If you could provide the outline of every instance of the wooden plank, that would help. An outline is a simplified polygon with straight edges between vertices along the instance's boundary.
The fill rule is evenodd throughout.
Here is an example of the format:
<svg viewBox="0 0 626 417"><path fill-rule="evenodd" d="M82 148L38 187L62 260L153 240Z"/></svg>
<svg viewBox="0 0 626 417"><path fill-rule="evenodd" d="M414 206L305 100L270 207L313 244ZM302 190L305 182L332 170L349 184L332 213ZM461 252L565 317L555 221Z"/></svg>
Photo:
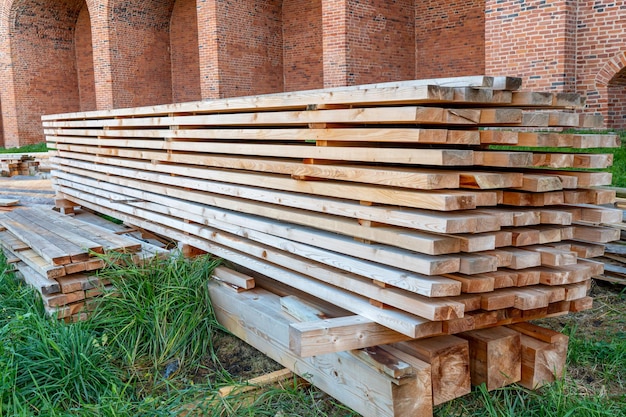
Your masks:
<svg viewBox="0 0 626 417"><path fill-rule="evenodd" d="M60 287L58 282L54 279L48 278L36 271L22 261L16 263L17 270L25 282L37 290L40 294L45 295L56 294L60 292ZM5 249L6 253L11 254L13 253Z"/></svg>
<svg viewBox="0 0 626 417"><path fill-rule="evenodd" d="M458 172L460 179L460 188L494 189L501 188L517 187L521 185L523 181L523 174L519 173L496 172L468 171L460 171Z"/></svg>
<svg viewBox="0 0 626 417"><path fill-rule="evenodd" d="M505 190L503 193L503 204L514 206L521 206L525 207L529 206L534 207L542 207L544 206L561 204L565 203L563 191L558 191L538 193L532 193L519 191L513 191Z"/></svg>
<svg viewBox="0 0 626 417"><path fill-rule="evenodd" d="M494 256L475 254L459 254L460 262L461 260L459 271L463 274L471 275L489 272L496 271L498 267L498 259Z"/></svg>
<svg viewBox="0 0 626 417"><path fill-rule="evenodd" d="M348 352L333 353L302 359L288 350L288 331L289 321L280 314L280 305L278 297L258 288L238 294L209 283L209 288L219 322L234 334L310 382L314 382L316 386L365 416L384 416L411 415L424 416L421 404L415 401L415 397L422 394L412 376L404 379L402 384L397 380L381 373L377 369L366 364ZM429 402L433 399L428 394Z"/></svg>
<svg viewBox="0 0 626 417"><path fill-rule="evenodd" d="M82 206L93 208L103 213L116 216L128 222L153 231L191 244L237 264L265 274L280 282L285 282L295 288L322 298L333 299L338 306L412 337L427 337L441 332L441 324L416 317L397 310L377 309L361 297L337 288L333 288L319 281L314 280L299 273L282 268L266 261L261 249L259 258L250 256L250 250L255 247L238 239L232 240L221 240L222 236L216 235L212 232L200 232L206 228L200 228L196 225L173 221L167 218L163 218L165 225L154 220L160 217L153 214L149 216L150 220L123 212L119 206L115 212L109 205L101 205L83 199L89 196L79 192L80 196L71 196L74 200ZM228 242L229 247L221 245ZM129 211L135 213L134 209Z"/></svg>
<svg viewBox="0 0 626 417"><path fill-rule="evenodd" d="M455 280L461 283L461 291L464 293L482 293L492 291L494 290L494 278L490 276L483 274L472 275L460 274L445 274L444 276L451 279Z"/></svg>
<svg viewBox="0 0 626 417"><path fill-rule="evenodd" d="M79 273L57 278L56 279L60 286L62 293L70 293L76 291L93 289L105 285L109 285L109 281L105 279L101 278L96 275L82 274Z"/></svg>
<svg viewBox="0 0 626 417"><path fill-rule="evenodd" d="M454 80L449 86L437 84L441 81L434 79L426 81L416 80L373 84L318 90L313 90L250 96L184 103L93 112L84 112L47 116L44 120L45 125L50 125L50 121L61 119L67 120L76 119L101 119L128 116L163 115L186 113L215 113L296 108L305 109L316 105L345 104L356 105L363 104L396 103L394 104L423 102L428 103L453 100L455 91L449 87L468 86ZM486 79L476 81L482 84Z"/></svg>
<svg viewBox="0 0 626 417"><path fill-rule="evenodd" d="M512 329L522 333L522 379L519 383L530 389L535 389L541 386L561 378L565 370L565 362L567 350L568 337L560 333L529 323L519 323L508 326Z"/></svg>
<svg viewBox="0 0 626 417"><path fill-rule="evenodd" d="M523 248L530 251L541 253L541 265L548 266L558 267L559 266L577 264L577 256L576 252L572 251L565 251L549 247L543 246L534 245Z"/></svg>
<svg viewBox="0 0 626 417"><path fill-rule="evenodd" d="M54 279L65 275L65 270L63 266L59 265L53 265L48 262L31 249L25 249L17 251L13 251L14 244L9 241L8 242L2 239L0 243L6 250L12 251L13 254L37 273L48 279Z"/></svg>
<svg viewBox="0 0 626 417"><path fill-rule="evenodd" d="M525 173L523 176L523 183L521 187L515 187L519 189L519 190L533 192L540 192L557 191L563 189L563 185L559 177L553 176L547 176L527 174Z"/></svg>
<svg viewBox="0 0 626 417"><path fill-rule="evenodd" d="M537 268L540 272L541 275L540 280L541 283L547 285L562 285L580 282L590 279L592 275L591 267L583 264L577 264L573 265L565 265L557 268L543 267Z"/></svg>
<svg viewBox="0 0 626 417"><path fill-rule="evenodd" d="M384 124L413 124L434 125L445 124L476 125L481 119L481 111L474 109L448 109L440 107L409 106L385 107L348 108L316 110L257 112L250 112L207 114L156 116L92 120L54 121L44 121L44 127L84 128L103 127L116 127L129 128L165 126L213 126L217 127L240 126L260 127L265 126L305 126L311 124L359 124L363 123ZM508 123L508 119L501 117L493 123ZM495 109L496 113L502 109Z"/></svg>
<svg viewBox="0 0 626 417"><path fill-rule="evenodd" d="M594 172L572 171L545 171L537 171L543 174L550 174L555 175L561 177L573 177L577 178L577 183L578 187L591 187L605 185L610 185L612 180L612 174L608 172Z"/></svg>
<svg viewBox="0 0 626 417"><path fill-rule="evenodd" d="M596 257L603 256L605 252L605 246L608 253L613 246L609 245L596 244L576 241L572 241L570 246L572 251L576 253L578 257L583 258L592 258Z"/></svg>
<svg viewBox="0 0 626 417"><path fill-rule="evenodd" d="M260 221L254 218L248 218L237 225L233 225L214 219L214 225L219 228L278 248L287 247L294 253L334 267L339 267L347 271L363 274L367 277L385 282L397 287L431 296L458 295L459 288L451 282L434 277L430 278L384 267L381 263L395 264L401 268L423 272L434 275L459 270L459 258L442 256L425 258L413 252L408 252L380 245L368 245L335 235L328 235L311 229L297 228L268 220ZM178 218L196 220L196 217L188 212L177 213L178 209L167 208L153 205L148 208L167 214L177 214ZM347 257L330 251L328 249L366 259L378 258L379 264ZM249 228L242 228L244 224L271 234L256 231ZM202 210L205 216L209 213L205 206ZM205 217L198 217L197 222L204 222ZM320 249L309 246L309 244L324 248ZM291 240L281 240L278 235ZM303 242L307 245L301 245L293 241ZM277 227L271 230L272 224ZM224 217L216 216L218 220ZM323 223L318 221L318 227ZM183 204L172 202L181 206ZM82 190L88 192L88 188Z"/></svg>
<svg viewBox="0 0 626 417"><path fill-rule="evenodd" d="M302 142L311 141L362 142L380 142L422 144L455 144L476 145L480 143L480 135L478 131L466 130L459 130L387 127L364 127L354 128L345 126L340 128L285 128L281 129L263 128L199 129L191 128L171 130L155 129L143 129L139 130L129 129L80 129L44 128L44 134L48 136L48 142L52 144L59 143L81 143L72 137L91 138L109 138L113 139L132 138L151 138L176 140L193 139L243 140L252 141L297 141ZM73 139L61 139L70 137Z"/></svg>
<svg viewBox="0 0 626 417"><path fill-rule="evenodd" d="M20 202L20 200L18 199L12 199L4 198L0 198L0 206L3 207L9 207L18 205Z"/></svg>
<svg viewBox="0 0 626 417"><path fill-rule="evenodd" d="M541 265L541 255L538 253L530 252L522 249L510 248L502 248L501 250L511 253L513 257L509 268L516 270L520 270L532 267Z"/></svg>
<svg viewBox="0 0 626 417"><path fill-rule="evenodd" d="M261 183L266 188L284 191L304 193L328 197L343 198L349 196L355 200L365 201L409 207L444 211L474 208L477 204L476 200L479 194L475 192L448 192L405 190L394 190L392 194L387 187L360 184L337 182L300 181L278 175L265 174L260 176L256 174L242 172L218 171L207 168L199 170L204 176L211 175L214 181L221 181L233 184L249 186L257 186ZM64 172L74 174L86 175L92 178L105 180L107 178L112 182L124 182L122 176L136 179L137 171L101 165L96 166L75 161L62 161L68 164L63 167ZM156 183L164 184L189 183L184 177L177 178L162 174L143 173L142 177ZM204 188L210 185L204 180L195 180L195 186ZM63 162L56 158L54 162ZM134 180L134 185L140 181Z"/></svg>
<svg viewBox="0 0 626 417"><path fill-rule="evenodd" d="M360 349L350 352L353 354L364 362L378 370L382 373L396 379L411 376L414 371L410 364L389 353L380 347L375 346L373 347Z"/></svg>
<svg viewBox="0 0 626 417"><path fill-rule="evenodd" d="M255 378L249 379L243 386L239 385L232 385L220 388L217 393L222 399L234 393L239 394L259 390L267 386L284 383L294 379L294 373L287 369L284 369L276 371Z"/></svg>
<svg viewBox="0 0 626 417"><path fill-rule="evenodd" d="M85 261L90 257L90 252L103 253L103 249L101 245L77 231L69 217L63 215L52 210L47 210L36 207L31 207L27 210L20 211L20 216L33 224L36 224L49 231L55 243L70 254L72 262L80 262Z"/></svg>
<svg viewBox="0 0 626 417"><path fill-rule="evenodd" d="M616 229L605 227L600 227L586 226L576 225L574 233L574 238L589 242L600 243L607 243L612 241L616 241L620 239L620 231Z"/></svg>
<svg viewBox="0 0 626 417"><path fill-rule="evenodd" d="M519 333L503 327L496 328L476 330L459 334L458 336L468 340L470 352L470 372L473 386L485 383L488 390L493 390L521 380L521 345Z"/></svg>
<svg viewBox="0 0 626 417"><path fill-rule="evenodd" d="M471 382L469 366L469 344L466 340L453 336L445 336L404 342L393 344L397 349L430 364L432 376L433 405L439 405L469 393L471 389Z"/></svg>
<svg viewBox="0 0 626 417"><path fill-rule="evenodd" d="M593 298L591 297L585 297L580 299L571 301L570 307L569 311L574 312L578 312L588 310L592 308L593 306Z"/></svg>
<svg viewBox="0 0 626 417"><path fill-rule="evenodd" d="M334 352L371 347L382 344L394 343L400 341L409 340L408 336L399 333L359 316L349 316L347 317L330 318L317 321L311 321L299 323L291 323L289 330L289 349L302 358Z"/></svg>
<svg viewBox="0 0 626 417"><path fill-rule="evenodd" d="M50 236L47 230L34 224L30 223L23 219L18 215L7 217L10 213L5 213L0 219L0 223L18 238L49 263L55 265L63 265L71 262L71 255L61 249L51 241Z"/></svg>
<svg viewBox="0 0 626 417"><path fill-rule="evenodd" d="M224 267L220 266L213 270L213 278L217 278L219 280L238 287L245 289L251 289L255 287L255 283L254 278L248 276L229 268Z"/></svg>
<svg viewBox="0 0 626 417"><path fill-rule="evenodd" d="M426 149L396 148L388 147L382 155L376 147L365 144L351 143L347 146L322 147L311 144L296 144L284 145L279 143L270 145L249 143L182 141L131 140L75 138L55 136L59 149L79 151L85 149L89 145L98 149L101 155L111 154L104 148L109 147L129 148L126 153L137 153L136 149L176 152L180 153L189 152L208 154L205 158L210 158L212 166L233 167L237 161L224 157L220 158L214 154L232 154L251 157L287 158L304 158L360 162L409 164L416 165L471 165L474 155L471 150L449 149ZM301 164L289 164L285 162L252 158L247 161L248 166L255 166L257 170L264 170L270 172L284 172L288 170L306 170ZM244 159L241 164L246 163ZM346 167L345 171L351 167Z"/></svg>
<svg viewBox="0 0 626 417"><path fill-rule="evenodd" d="M515 293L499 290L497 290L490 293L486 293L482 295L481 300L481 309L488 311L499 310L505 309L511 307L515 306L516 295Z"/></svg>
<svg viewBox="0 0 626 417"><path fill-rule="evenodd" d="M533 154L528 152L489 151L474 151L474 157L473 164L478 166L501 167L507 168L518 167L527 167L533 165Z"/></svg>
<svg viewBox="0 0 626 417"><path fill-rule="evenodd" d="M85 299L85 291L81 290L65 294L66 293L59 293L46 295L42 295L42 299L45 306L50 307L57 307L75 303Z"/></svg>
<svg viewBox="0 0 626 417"><path fill-rule="evenodd" d="M326 212L333 214L369 220L430 231L449 233L468 233L482 231L497 230L500 226L493 217L471 213L448 213L444 215L430 211L393 207L364 207L357 203L351 201L274 191L269 195L266 190L242 186L231 186L221 183L203 182L203 191L228 195L243 195L248 199L316 211L323 207ZM148 171L161 171L180 176L206 175L206 171L172 167L165 165L138 162L119 159L94 157L86 155L73 155L87 158L84 160L105 164L116 164L120 166ZM160 178L155 180L166 185L165 179ZM64 172L58 175L68 175Z"/></svg>

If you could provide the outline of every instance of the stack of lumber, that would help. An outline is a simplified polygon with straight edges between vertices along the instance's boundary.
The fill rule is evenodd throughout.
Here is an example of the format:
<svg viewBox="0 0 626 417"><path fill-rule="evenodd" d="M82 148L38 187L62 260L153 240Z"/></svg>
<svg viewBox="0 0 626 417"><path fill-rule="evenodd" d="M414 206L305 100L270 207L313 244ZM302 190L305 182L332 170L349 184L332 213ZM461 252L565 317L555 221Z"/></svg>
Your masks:
<svg viewBox="0 0 626 417"><path fill-rule="evenodd" d="M101 228L58 213L50 209L25 207L0 215L0 243L8 259L16 268L25 281L39 291L48 313L58 318L73 321L84 319L89 311L94 308L103 289L109 283L99 278L96 272L106 266L103 258L97 255L114 252L123 253L132 253L132 260L137 261L156 255L157 250L133 238L119 235Z"/></svg>
<svg viewBox="0 0 626 417"><path fill-rule="evenodd" d="M599 116L575 112L585 105L578 94L521 92L519 79L503 77L465 77L461 79L422 80L138 108L44 116L43 123L49 147L54 149L52 178L59 197L224 258L242 270L254 271L270 278L262 285L276 294L279 288L326 300L366 322L387 330L363 343L352 337L352 344L314 344L303 335L292 344L298 357L325 352L377 346L398 338L416 339L475 331L589 308L592 300L586 296L591 276L602 272L602 264L577 257L579 248L607 243L620 237L612 229L600 225L621 221L621 212L600 205L613 203L616 193L594 187L611 183L611 175L601 171L612 163L612 154L571 152L569 148L588 149L620 146L617 135L560 133L563 128L602 126ZM507 150L495 150L491 145L508 145ZM564 151L544 151L543 147L560 148Z"/></svg>
<svg viewBox="0 0 626 417"><path fill-rule="evenodd" d="M614 228L620 237L619 240L603 245L589 247L579 253L579 257L584 257L604 264L604 272L593 277L599 280L626 285L626 225L624 212L626 208L626 189L622 188L608 187L601 187L615 191L617 195L616 207L622 211L622 221L618 223L606 224L603 226Z"/></svg>
<svg viewBox="0 0 626 417"><path fill-rule="evenodd" d="M32 154L0 154L0 176L9 177L19 175L35 175L38 171L40 162L36 160L35 156Z"/></svg>

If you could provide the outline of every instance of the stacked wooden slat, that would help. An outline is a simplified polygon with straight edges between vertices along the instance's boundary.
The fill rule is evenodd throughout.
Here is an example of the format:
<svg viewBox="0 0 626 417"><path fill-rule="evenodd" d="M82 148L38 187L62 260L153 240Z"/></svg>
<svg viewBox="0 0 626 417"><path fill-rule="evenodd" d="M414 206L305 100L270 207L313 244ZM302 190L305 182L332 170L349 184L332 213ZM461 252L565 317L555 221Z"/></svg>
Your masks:
<svg viewBox="0 0 626 417"><path fill-rule="evenodd" d="M578 257L583 257L596 262L600 262L604 264L604 272L593 277L593 278L609 282L626 285L626 222L624 222L624 210L626 207L624 203L624 197L626 197L626 192L623 188L607 187L617 192L617 199L616 206L622 213L622 221L618 222L616 216L615 221L601 223L604 219L595 219L595 221L607 227L615 229L614 233L619 233L619 240L603 245L598 245L588 244L578 248Z"/></svg>
<svg viewBox="0 0 626 417"><path fill-rule="evenodd" d="M25 207L0 215L0 242L8 258L13 262L23 279L40 292L47 311L58 318L73 321L83 319L102 293L102 288L109 283L97 277L97 271L105 266L104 260L96 255L114 252L125 253L133 253L133 257L138 260L154 255L154 251L138 240L116 234L96 226L63 215L49 209Z"/></svg>
<svg viewBox="0 0 626 417"><path fill-rule="evenodd" d="M576 249L582 245L600 245L617 238L613 231L598 224L616 222L616 211L598 205L612 203L615 193L593 187L610 183L611 175L600 171L611 164L611 154L532 151L534 147L589 149L620 146L617 135L561 134L562 127L598 127L601 117L574 112L585 104L577 94L519 92L517 78L466 77L462 80L428 80L289 93L140 108L45 116L44 127L49 146L55 149L53 178L57 190L65 199L210 252L272 279L265 284L275 291L279 284L332 302L337 306L410 339L453 334L589 308L590 299L586 295L590 277L603 269L601 264L578 259ZM385 337L370 339L371 346L385 343ZM493 150L489 145L509 145L511 150Z"/></svg>
<svg viewBox="0 0 626 417"><path fill-rule="evenodd" d="M10 177L18 175L35 175L38 171L39 163L33 154L0 154L0 175L6 177Z"/></svg>

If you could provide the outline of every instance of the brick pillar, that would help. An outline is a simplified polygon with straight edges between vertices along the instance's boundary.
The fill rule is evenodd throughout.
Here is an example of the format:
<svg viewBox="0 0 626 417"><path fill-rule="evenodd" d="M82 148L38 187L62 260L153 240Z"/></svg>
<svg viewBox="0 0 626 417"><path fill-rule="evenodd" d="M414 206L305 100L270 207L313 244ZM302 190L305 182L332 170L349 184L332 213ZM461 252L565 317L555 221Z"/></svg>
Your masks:
<svg viewBox="0 0 626 417"><path fill-rule="evenodd" d="M324 87L327 88L348 85L348 53L347 18L347 0L322 0L323 53L323 71Z"/></svg>
<svg viewBox="0 0 626 417"><path fill-rule="evenodd" d="M9 147L15 147L19 146L19 135L15 94L11 48L9 33L10 27L10 12L12 1L8 0L0 1L0 105L2 117L3 139L0 146Z"/></svg>
<svg viewBox="0 0 626 417"><path fill-rule="evenodd" d="M113 77L111 57L111 31L108 11L110 0L97 1L93 0L88 0L91 28L93 54L94 78L96 97L96 106L98 110L114 109L113 81Z"/></svg>
<svg viewBox="0 0 626 417"><path fill-rule="evenodd" d="M485 74L485 0L469 0L456 2L415 1L415 32L416 78L428 78L449 77Z"/></svg>
<svg viewBox="0 0 626 417"><path fill-rule="evenodd" d="M400 0L392 2L381 0L344 0L340 1L322 0L323 22L324 83L325 87L361 84L412 79L415 73L415 51L414 8L412 0Z"/></svg>
<svg viewBox="0 0 626 417"><path fill-rule="evenodd" d="M139 2L132 0L110 0L108 13L109 23L109 42L112 85L113 108L142 106L171 103L172 99L171 78L170 40L169 29L174 0Z"/></svg>
<svg viewBox="0 0 626 417"><path fill-rule="evenodd" d="M220 30L218 23L218 9L222 2L219 0L197 0L197 16L199 47L200 85L202 99L213 99L222 97L220 86L219 57L220 45L224 44L224 35Z"/></svg>

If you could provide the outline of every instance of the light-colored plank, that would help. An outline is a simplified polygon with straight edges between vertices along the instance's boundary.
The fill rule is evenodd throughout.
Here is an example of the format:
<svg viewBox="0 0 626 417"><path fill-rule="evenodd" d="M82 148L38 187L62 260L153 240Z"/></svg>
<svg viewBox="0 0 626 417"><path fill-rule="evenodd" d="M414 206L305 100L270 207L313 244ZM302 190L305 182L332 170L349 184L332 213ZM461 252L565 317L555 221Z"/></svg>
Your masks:
<svg viewBox="0 0 626 417"><path fill-rule="evenodd" d="M266 188L283 191L304 193L328 197L341 198L349 196L356 200L409 207L445 211L475 208L479 194L475 192L448 192L405 190L395 190L391 192L387 187L336 182L300 181L285 176L268 174L261 175L243 172L220 171L207 168L203 169L194 168L202 173L197 175L211 176L213 181L218 181L246 186L257 186L261 184ZM63 162L63 172L85 175L87 169L94 170L88 175L95 179L105 179L106 174L136 178L138 173L134 170L100 165L96 166L86 163L53 158L53 162ZM142 174L142 178L158 183L175 185L187 183L187 188L190 184L186 178L146 172ZM209 187L210 183L205 180L196 180L193 184L195 189ZM115 178L119 183L122 179Z"/></svg>
<svg viewBox="0 0 626 417"><path fill-rule="evenodd" d="M244 195L247 199L316 211L322 211L332 214L362 219L423 230L446 233L472 233L476 232L498 230L500 225L493 216L483 215L467 212L441 214L424 210L382 206L372 206L366 207L349 200L342 200L276 191L268 195L266 190L241 186L235 186L207 181L203 183L203 189L207 192L236 196ZM151 172L158 172L162 170L175 176L192 176L197 173L204 176L208 174L202 170L195 170L184 167L173 169L166 165L146 163L121 159L94 157L87 155L70 155L74 158L78 157L100 164L115 164L119 166Z"/></svg>
<svg viewBox="0 0 626 417"><path fill-rule="evenodd" d="M433 404L438 405L467 394L471 391L471 382L469 366L469 345L466 340L452 336L441 336L437 337L393 344L395 348L402 351L430 364L431 366L433 389Z"/></svg>
<svg viewBox="0 0 626 417"><path fill-rule="evenodd" d="M305 357L362 348L408 340L408 336L399 333L359 316L342 317L326 319L316 322L291 323L289 331L290 339L289 348L300 357Z"/></svg>
<svg viewBox="0 0 626 417"><path fill-rule="evenodd" d="M489 329L475 330L457 335L469 341L470 355L470 372L473 386L485 383L488 390L493 390L521 380L521 346L519 333L503 327Z"/></svg>

